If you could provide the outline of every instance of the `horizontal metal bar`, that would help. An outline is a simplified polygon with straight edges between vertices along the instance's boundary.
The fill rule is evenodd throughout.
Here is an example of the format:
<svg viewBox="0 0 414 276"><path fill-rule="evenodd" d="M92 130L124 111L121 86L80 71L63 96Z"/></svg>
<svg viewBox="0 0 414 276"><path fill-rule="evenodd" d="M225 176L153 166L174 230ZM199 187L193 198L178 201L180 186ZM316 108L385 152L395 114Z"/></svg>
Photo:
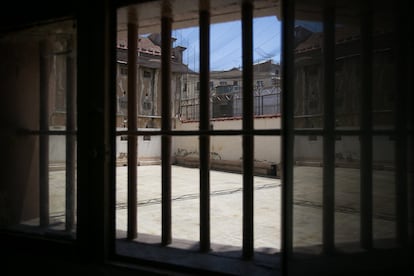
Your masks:
<svg viewBox="0 0 414 276"><path fill-rule="evenodd" d="M250 130L252 131L244 130L199 130L177 131L167 131L163 130L155 131L140 131L142 130L134 131L118 131L115 133L119 136L124 135L153 136L206 136L204 135L213 136L227 136L246 135L269 136L281 136L281 129L263 129L261 130Z"/></svg>
<svg viewBox="0 0 414 276"><path fill-rule="evenodd" d="M244 130L211 130L207 131L193 130L187 130L183 131L179 130L164 131L160 130L148 130L128 131L117 131L116 135L120 136L123 135L152 136L161 136L165 135L170 136L201 136L205 135L214 136L230 136L245 135L268 136L281 136L281 129L257 129L252 131ZM298 136L315 135L322 136L326 132L322 129L318 129L315 128L311 129L297 129L293 130L293 134ZM357 129L337 129L334 131L336 135L349 136L357 136L364 132L364 131ZM396 130L392 129L379 129L375 130L371 130L369 134L376 136L388 136L396 134ZM413 135L413 130L407 130L406 135Z"/></svg>
<svg viewBox="0 0 414 276"><path fill-rule="evenodd" d="M396 130L392 129L376 129L378 130L373 129L369 131L369 133L366 132L366 130L354 129L337 129L333 131L336 135L351 136L357 136L362 134L363 133L376 136L387 136L396 134ZM294 134L299 136L302 135L321 135L321 136L325 134L325 130L317 128L318 129L315 128L311 129L296 129L294 130ZM409 134L409 132L406 133Z"/></svg>
<svg viewBox="0 0 414 276"><path fill-rule="evenodd" d="M138 114L137 117L140 118L148 118L161 119L161 116L157 115L144 115Z"/></svg>
<svg viewBox="0 0 414 276"><path fill-rule="evenodd" d="M16 130L16 134L19 135L50 135L48 136L56 135L54 136L63 135L77 135L77 131L76 130L72 131L60 130L28 130L22 129L20 130Z"/></svg>

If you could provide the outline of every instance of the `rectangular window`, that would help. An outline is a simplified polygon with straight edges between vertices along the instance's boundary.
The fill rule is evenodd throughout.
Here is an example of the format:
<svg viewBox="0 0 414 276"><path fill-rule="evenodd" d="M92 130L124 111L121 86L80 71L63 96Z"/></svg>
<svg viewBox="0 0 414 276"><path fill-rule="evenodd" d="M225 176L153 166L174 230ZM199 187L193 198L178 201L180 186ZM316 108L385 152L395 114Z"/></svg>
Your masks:
<svg viewBox="0 0 414 276"><path fill-rule="evenodd" d="M156 255L167 254L171 256L170 263L178 264L179 260L174 257L175 251L185 255L196 254L200 261L196 264L185 264L191 267L228 273L235 273L234 267L223 264L240 263L244 259L264 261L273 272L277 269L280 246L280 169L280 117L255 119L256 96L255 92L253 42L263 45L269 41L269 34L254 35L256 29L268 27L274 29L276 34L280 24L277 17L278 3L272 1L255 5L245 2L235 5L229 5L220 1L203 1L187 7L182 0L169 4L159 1L125 7L118 9L118 41L127 40L128 92L127 130L118 128L116 136L128 135L128 141L117 141L117 164L126 164L118 161L127 156L126 166L116 167L116 226L117 232L116 251L118 255L160 261ZM157 116L142 116L137 109L142 103L144 91L139 71L148 68L154 68L153 99ZM275 112L280 103L269 98L270 90L262 94L261 112ZM147 48L159 48L162 54L136 58L140 43L145 43ZM222 268L209 267L208 263L210 259L223 263ZM159 128L143 129L150 117ZM172 52L182 51L182 61L170 58ZM248 263L256 272L265 271L253 262ZM213 118L238 117L238 120L218 121ZM267 75L269 82L274 73L271 68ZM145 249L159 253L147 255ZM279 62L279 52L272 64ZM223 36L226 32L232 35L228 38ZM213 89L213 82L221 84ZM229 81L221 80L224 74Z"/></svg>
<svg viewBox="0 0 414 276"><path fill-rule="evenodd" d="M16 4L2 13L0 31L0 151L3 159L0 189L0 238L5 270L39 272L67 269L69 273L82 270L121 275L148 274L313 275L401 274L413 275L413 128L413 88L412 19L410 1L393 1L257 0L230 1L222 0L138 0L134 1L95 1L93 5L81 3L46 7L45 0L35 4L44 12L37 14ZM56 14L77 16L54 19ZM225 79L228 85L217 85Z"/></svg>
<svg viewBox="0 0 414 276"><path fill-rule="evenodd" d="M144 78L151 78L151 72L147 71L144 71Z"/></svg>
<svg viewBox="0 0 414 276"><path fill-rule="evenodd" d="M124 66L121 66L120 69L120 74L122 75L126 75L124 76L128 75L128 68Z"/></svg>
<svg viewBox="0 0 414 276"><path fill-rule="evenodd" d="M324 262L326 257L332 258L329 262L334 265L329 268L329 274L353 274L347 271L362 270L372 257L377 258L385 248L402 253L407 247L403 242L409 239L409 206L413 201L405 195L412 185L409 171L403 172L409 163L406 153L409 134L407 106L404 102L412 86L412 81L407 79L408 63L406 57L409 46L404 40L407 22L401 21L392 13L398 4L390 8L386 2L364 2L352 1L343 7L338 1L318 1L310 8L307 1L297 0L289 9L286 25L288 29L285 43L291 47L285 54L284 89L288 89L283 102L285 125L287 131L283 141L288 152L284 157L287 211L285 229L287 248L286 254L291 257L287 268L295 275L310 273L316 263L302 266L296 259L306 255ZM346 258L352 258L354 254L364 256L362 261L345 270L343 264ZM392 141L389 136L399 137Z"/></svg>
<svg viewBox="0 0 414 276"><path fill-rule="evenodd" d="M1 144L8 149L2 153L9 166L0 193L1 203L0 228L42 235L54 235L73 239L76 233L76 151L77 123L76 110L76 23L73 19L54 23L42 24L6 34L0 38L1 74L0 88L6 92L1 104L1 109L7 113L6 119L9 130L8 138Z"/></svg>

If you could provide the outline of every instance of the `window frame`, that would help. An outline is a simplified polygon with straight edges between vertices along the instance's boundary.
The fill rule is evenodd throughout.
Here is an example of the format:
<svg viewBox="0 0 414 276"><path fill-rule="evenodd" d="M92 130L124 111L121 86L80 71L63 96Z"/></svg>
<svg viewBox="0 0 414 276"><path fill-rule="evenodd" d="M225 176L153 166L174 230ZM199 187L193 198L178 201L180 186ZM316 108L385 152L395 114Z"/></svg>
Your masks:
<svg viewBox="0 0 414 276"><path fill-rule="evenodd" d="M40 237L29 234L0 231L1 250L7 255L5 269L11 268L15 271L25 270L27 265L30 271L44 271L44 263L52 265L47 269L56 270L56 260L63 265L72 264L71 271L100 271L106 269L128 275L132 271L155 273L164 273L169 270L185 272L195 272L195 270L176 266L125 258L121 259L114 254L116 230L114 226L115 207L115 162L114 158L116 122L112 115L117 111L115 98L116 52L113 43L116 39L116 8L134 2L145 2L125 0L120 2L108 1L93 5L86 2L80 10L77 2L69 2L64 5L56 4L51 6L44 3L25 3L26 8L22 10L20 1L9 3L13 6L3 12L6 16L0 17L1 31L12 31L18 28L57 18L75 17L77 21L78 51L78 95L77 99L78 113L78 145L77 149L78 161L78 207L77 236L76 241L67 241L54 237ZM281 273L287 276L289 259L292 255L292 246L293 164L293 143L295 135L312 135L325 133L321 130L294 129L293 112L293 93L285 93L282 99L282 125L280 133L282 140L283 179L282 196L282 236ZM282 91L294 91L294 80L283 77L294 74L294 1L282 1L282 19ZM396 134L396 155L398 160L406 160L409 155L412 159L413 152L406 153L408 138L413 136L412 128L407 129L405 116L409 116L412 122L414 114L413 109L409 115L402 107L396 116L397 126L396 130L377 130L367 131L368 135L376 134L383 135ZM405 5L398 6L398 11L405 15L397 20L404 28L398 31L398 43L402 48L397 55L398 61L404 65L405 52L409 53L412 61L412 50L403 41L410 30L405 23L411 22L408 17L408 1L404 1ZM412 72L412 65L408 70L399 74L397 86L405 91L410 88L406 81ZM407 164L401 161L397 167L399 180L407 169ZM349 135L357 135L362 133L349 130L336 130L334 134ZM402 94L397 102L401 103L410 95ZM10 10L20 12L23 16L16 18ZM40 8L41 13L33 13L34 7ZM375 265L379 262L374 260L368 264ZM369 137L362 143L369 145ZM369 39L364 48L369 50ZM23 265L15 267L16 260ZM371 70L365 67L365 75ZM383 258L384 262L388 263L389 259ZM23 264L22 257L27 257ZM369 118L365 117L364 121L368 122ZM363 155L367 156L368 148ZM317 264L324 266L325 262ZM59 266L58 272L63 272ZM369 162L365 161L365 168Z"/></svg>
<svg viewBox="0 0 414 276"><path fill-rule="evenodd" d="M211 129L210 102L210 95L209 40L210 12L208 6L208 1L203 1L199 11L200 46L200 108L199 129L188 131L172 130L168 114L170 114L170 94L171 37L172 17L170 7L161 6L163 10L161 18L161 41L166 41L161 48L161 88L163 92L162 103L161 129L149 131L136 130L137 123L132 120L128 120L128 129L115 132L111 135L128 135L129 151L135 153L136 141L130 139L145 135L160 135L162 139L162 154L161 158L162 182L162 226L160 247L152 248L147 245L133 241L137 236L137 202L135 197L129 197L128 204L128 228L126 241L115 240L115 253L116 258L132 260L139 262L149 258L145 254L146 250L168 255L172 261L161 261L160 265L176 265L180 263L167 252L179 250L168 247L172 243L171 228L171 167L170 158L171 138L179 136L199 136L200 168L200 243L198 252L183 250L178 255L197 256L197 265L187 264L181 268L188 267L205 271L212 269L209 263L213 260L221 264L221 272L235 274L238 268L242 264L257 272L274 272L280 269L279 257L259 256L254 252L253 239L253 183L254 153L253 145L255 136L281 136L281 129L254 129L254 88L253 37L253 1L244 1L240 3L242 28L243 67L242 84L247 97L243 102L244 115L242 119L243 128L239 130L215 130ZM243 191L243 230L243 243L241 256L231 260L209 253L211 249L210 238L210 209L209 205L210 191L209 175L210 165L210 137L217 136L239 135L243 137ZM128 91L135 91L136 75L133 71L136 63L135 59L134 42L137 35L137 25L133 20L128 25L128 34L129 56L128 67L130 71ZM137 178L135 154L128 154L128 168L129 172L128 187L128 194L136 194L136 182ZM117 253L120 243L129 248L127 256ZM129 93L128 103L136 102L135 93ZM129 118L135 118L134 106L129 106ZM268 263L269 267L264 268L257 265L256 261ZM113 202L112 219L116 215ZM150 258L150 261L159 262L156 258Z"/></svg>

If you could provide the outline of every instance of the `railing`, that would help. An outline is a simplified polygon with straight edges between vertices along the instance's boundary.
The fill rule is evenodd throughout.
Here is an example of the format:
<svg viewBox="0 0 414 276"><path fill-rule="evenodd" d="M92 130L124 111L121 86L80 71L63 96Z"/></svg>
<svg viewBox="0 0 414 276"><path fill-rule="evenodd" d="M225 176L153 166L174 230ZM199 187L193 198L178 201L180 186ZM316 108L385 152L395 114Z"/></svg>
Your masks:
<svg viewBox="0 0 414 276"><path fill-rule="evenodd" d="M218 95L210 96L209 101L212 109L211 118L242 117L243 113L242 105L243 99L242 92L236 93L227 93ZM253 102L254 106L254 116L281 114L280 105L280 99L281 91L276 87L270 87L258 90L260 89L255 89ZM182 99L180 103L180 118L183 120L199 120L199 114L200 102L198 98L190 98L188 99Z"/></svg>

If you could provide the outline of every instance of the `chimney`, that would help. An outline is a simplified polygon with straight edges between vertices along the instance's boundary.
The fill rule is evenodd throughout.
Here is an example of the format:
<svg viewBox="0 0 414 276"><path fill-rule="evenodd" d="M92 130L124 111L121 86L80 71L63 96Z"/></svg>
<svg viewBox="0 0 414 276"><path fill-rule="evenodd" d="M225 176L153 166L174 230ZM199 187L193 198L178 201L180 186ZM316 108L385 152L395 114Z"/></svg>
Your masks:
<svg viewBox="0 0 414 276"><path fill-rule="evenodd" d="M172 49L172 53L174 61L179 63L183 63L183 53L186 49L186 48L181 46L177 46Z"/></svg>

